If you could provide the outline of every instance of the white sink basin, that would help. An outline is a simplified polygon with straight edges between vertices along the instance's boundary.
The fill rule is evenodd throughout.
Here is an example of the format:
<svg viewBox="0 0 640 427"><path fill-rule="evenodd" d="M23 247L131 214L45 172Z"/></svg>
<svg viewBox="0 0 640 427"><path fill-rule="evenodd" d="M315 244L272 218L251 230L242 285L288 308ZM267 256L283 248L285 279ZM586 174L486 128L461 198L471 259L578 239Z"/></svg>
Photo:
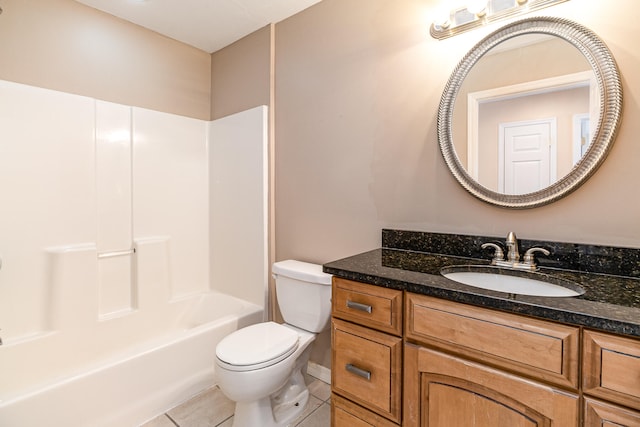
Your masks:
<svg viewBox="0 0 640 427"><path fill-rule="evenodd" d="M511 271L485 267L487 271L480 271L483 267L472 267L471 270L467 267L444 267L441 272L444 277L463 284L484 289L513 294L534 296L555 297L570 297L582 295L584 290L572 282L557 278L551 279L559 284L552 283L543 280L546 276L528 273L526 277L515 275Z"/></svg>

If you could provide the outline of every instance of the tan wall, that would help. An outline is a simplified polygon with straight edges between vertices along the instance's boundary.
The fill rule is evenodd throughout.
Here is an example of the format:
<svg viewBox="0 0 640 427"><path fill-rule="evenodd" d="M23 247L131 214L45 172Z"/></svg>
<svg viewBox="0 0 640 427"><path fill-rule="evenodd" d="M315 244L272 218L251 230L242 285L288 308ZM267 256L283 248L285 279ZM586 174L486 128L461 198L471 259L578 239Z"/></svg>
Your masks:
<svg viewBox="0 0 640 427"><path fill-rule="evenodd" d="M103 100L152 109L202 119L210 119L211 54L178 42L71 0L21 0L1 3L5 12L0 16L0 79L92 97Z"/></svg>
<svg viewBox="0 0 640 427"><path fill-rule="evenodd" d="M615 8L606 2L566 2L538 13L571 19L589 27L605 40L619 64L624 84L624 118L617 140L606 162L589 181L569 196L548 206L527 210L506 210L479 201L467 193L450 175L439 150L436 135L437 111L442 91L452 70L471 47L502 24L495 24L441 41L429 38L427 17L439 0L326 0L276 25L276 164L276 259L292 258L323 263L380 246L380 229L385 227L415 230L505 236L512 229L522 238L640 247L640 198L637 186L640 181L640 146L637 142L640 121L632 119L640 113L640 56L634 42L640 35L636 0L618 0ZM320 336L311 359L329 367L330 358L328 333Z"/></svg>
<svg viewBox="0 0 640 427"><path fill-rule="evenodd" d="M211 118L216 119L261 105L269 105L271 97L272 42L273 25L269 25L212 54L212 93Z"/></svg>
<svg viewBox="0 0 640 427"><path fill-rule="evenodd" d="M441 93L452 70L465 53L484 36L499 26L495 24L439 42L429 37L426 16L435 1L326 0L276 25L276 258L296 258L316 262L326 262L380 246L381 227L503 236L512 229L522 238L640 247L640 197L636 187L640 179L640 144L635 140L640 131L640 122L633 119L640 111L636 98L640 95L640 56L632 43L640 34L637 24L639 6L632 0L617 0L615 8L602 2L567 2L545 10L539 14L568 18L590 27L608 44L620 67L625 92L624 117L617 141L604 165L577 191L551 205L527 210L508 210L488 205L467 194L448 172L439 150L436 137L436 116Z"/></svg>

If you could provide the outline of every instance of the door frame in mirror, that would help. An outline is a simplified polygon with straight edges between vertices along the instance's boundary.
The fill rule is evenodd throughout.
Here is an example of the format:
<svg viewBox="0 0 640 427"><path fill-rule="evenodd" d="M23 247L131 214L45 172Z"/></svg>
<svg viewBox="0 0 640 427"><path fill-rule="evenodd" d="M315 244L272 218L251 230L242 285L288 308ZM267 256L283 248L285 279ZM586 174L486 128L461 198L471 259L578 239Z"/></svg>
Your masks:
<svg viewBox="0 0 640 427"><path fill-rule="evenodd" d="M590 99L594 100L593 107L598 102L595 77L592 71L585 71L570 74L506 86L468 93L467 98L467 117L468 121L467 142L467 171L474 180L478 181L479 157L479 127L480 105L486 102L495 102L516 97L561 91L586 86L590 86ZM589 112L591 117L598 117L598 109Z"/></svg>
<svg viewBox="0 0 640 427"><path fill-rule="evenodd" d="M622 112L622 86L618 69L611 53L602 40L592 31L581 25L565 19L546 17L536 17L522 20L509 24L488 35L471 49L456 67L445 87L439 107L437 125L439 146L445 161L451 172L459 183L470 193L485 202L506 208L519 209L531 208L544 205L560 199L575 190L591 176L603 162L612 146L620 123ZM598 86L599 99L598 120L594 129L592 141L585 155L568 174L549 186L533 193L512 195L496 192L481 185L464 168L455 152L452 135L452 118L455 101L464 80L478 60L491 49L500 43L517 36L532 33L540 33L559 37L570 43L580 51L591 66Z"/></svg>

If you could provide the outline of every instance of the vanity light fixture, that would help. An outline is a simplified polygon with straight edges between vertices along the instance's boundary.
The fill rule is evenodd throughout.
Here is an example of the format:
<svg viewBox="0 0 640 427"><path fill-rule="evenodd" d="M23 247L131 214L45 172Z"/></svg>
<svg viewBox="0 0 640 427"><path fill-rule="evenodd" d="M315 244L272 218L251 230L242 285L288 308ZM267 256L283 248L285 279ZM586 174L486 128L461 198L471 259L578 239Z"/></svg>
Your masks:
<svg viewBox="0 0 640 427"><path fill-rule="evenodd" d="M469 12L475 15L476 17L481 18L485 16L487 12L488 0L472 0L467 4L466 8Z"/></svg>
<svg viewBox="0 0 640 427"><path fill-rule="evenodd" d="M502 19L514 17L530 12L551 6L569 0L469 0L466 6L450 9L440 12L435 18L431 26L430 31L431 36L437 39L444 39L455 35L478 27L482 25Z"/></svg>
<svg viewBox="0 0 640 427"><path fill-rule="evenodd" d="M451 24L450 17L448 13L439 13L436 17L433 22L433 28L437 31L443 31L449 28Z"/></svg>

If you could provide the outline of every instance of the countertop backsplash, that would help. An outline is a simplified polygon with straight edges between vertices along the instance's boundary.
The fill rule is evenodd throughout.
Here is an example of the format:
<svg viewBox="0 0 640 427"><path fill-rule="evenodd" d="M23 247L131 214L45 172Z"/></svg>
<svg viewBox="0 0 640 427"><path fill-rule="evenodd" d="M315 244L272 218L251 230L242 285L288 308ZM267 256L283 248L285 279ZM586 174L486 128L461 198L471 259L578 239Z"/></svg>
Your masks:
<svg viewBox="0 0 640 427"><path fill-rule="evenodd" d="M550 251L550 256L537 256L536 260L539 267L553 268L583 272L604 274L640 278L640 249L534 240L519 239L520 250L521 254L531 247L541 247ZM482 244L489 242L497 243L503 246L506 236L494 237L410 231L382 229L382 248L405 250L469 258L473 258L490 260L492 251L480 248Z"/></svg>

